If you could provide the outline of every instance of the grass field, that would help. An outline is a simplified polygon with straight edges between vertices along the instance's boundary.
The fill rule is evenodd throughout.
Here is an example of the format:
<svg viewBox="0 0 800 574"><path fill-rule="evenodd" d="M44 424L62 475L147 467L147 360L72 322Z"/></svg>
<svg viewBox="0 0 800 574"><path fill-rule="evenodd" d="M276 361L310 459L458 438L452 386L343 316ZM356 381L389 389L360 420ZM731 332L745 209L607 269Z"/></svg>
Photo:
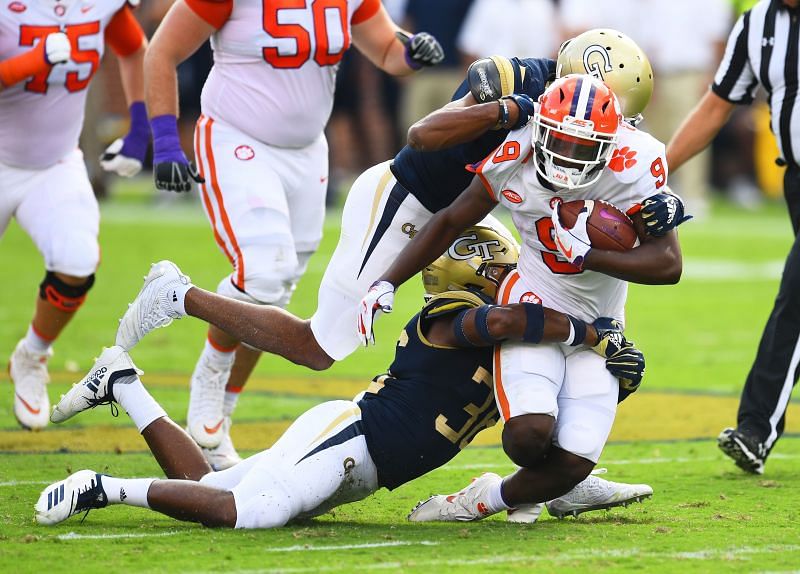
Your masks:
<svg viewBox="0 0 800 574"><path fill-rule="evenodd" d="M797 572L800 564L800 471L800 406L791 404L786 436L778 445L762 478L742 474L717 450L713 438L723 426L734 424L738 395L776 291L783 260L792 239L784 207L771 204L755 212L742 212L718 203L707 220L683 226L684 276L679 286L630 288L628 333L647 354L648 367L643 389L621 407L615 428L600 465L609 468L608 479L652 484L655 498L640 505L558 521L545 516L534 526L506 524L500 517L468 525L411 525L403 517L416 501L432 493L454 491L483 469L503 473L513 469L498 447L498 429L488 430L451 464L391 493L384 492L311 522L272 531L242 533L209 530L134 509L117 507L49 529L32 524L32 506L42 488L73 470L89 468L118 475L156 476L160 473L136 431L124 416L114 420L105 409L87 413L60 427L33 434L16 429L10 384L0 394L0 572L138 571L143 572L297 572L383 570L448 571L496 571L536 567L538 571L757 572ZM124 193L103 207L103 260L91 298L57 345L52 364L51 400L84 374L103 345L112 344L118 316L138 290L149 263L162 258L175 259L199 286L213 289L227 268L194 201L158 203L137 193ZM236 413L233 439L246 454L268 446L292 418L323 399L351 397L388 364L397 331L421 301L417 284L402 288L395 311L378 324L378 348L360 351L324 374L313 374L275 357L263 359ZM205 325L186 319L147 337L133 354L155 396L178 422L185 420L188 376L204 339ZM35 289L43 274L39 258L27 237L13 224L0 243L0 368L5 375L7 358L30 321ZM324 242L297 291L291 310L308 317L315 307L317 285L337 237L337 213L328 219Z"/></svg>

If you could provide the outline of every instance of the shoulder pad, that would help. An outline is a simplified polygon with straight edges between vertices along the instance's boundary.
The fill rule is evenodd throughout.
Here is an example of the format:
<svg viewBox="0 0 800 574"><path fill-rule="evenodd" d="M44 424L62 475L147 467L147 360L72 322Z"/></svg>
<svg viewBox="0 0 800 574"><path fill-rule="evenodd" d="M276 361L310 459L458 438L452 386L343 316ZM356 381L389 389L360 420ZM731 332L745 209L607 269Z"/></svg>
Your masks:
<svg viewBox="0 0 800 574"><path fill-rule="evenodd" d="M487 303L474 293L463 291L448 291L435 296L427 302L420 313L420 321L436 318L467 309L479 307Z"/></svg>
<svg viewBox="0 0 800 574"><path fill-rule="evenodd" d="M512 62L505 57L495 56L477 60L470 65L467 72L467 82L471 93L478 103L483 103L497 100L504 96L509 95L514 92L514 68Z"/></svg>
<svg viewBox="0 0 800 574"><path fill-rule="evenodd" d="M631 183L639 179L646 174L650 173L651 166L660 156L665 165L665 145L654 137L646 132L637 129L627 124L621 124L619 131L619 142L617 148L608 164L608 168L614 172L617 179L623 183Z"/></svg>

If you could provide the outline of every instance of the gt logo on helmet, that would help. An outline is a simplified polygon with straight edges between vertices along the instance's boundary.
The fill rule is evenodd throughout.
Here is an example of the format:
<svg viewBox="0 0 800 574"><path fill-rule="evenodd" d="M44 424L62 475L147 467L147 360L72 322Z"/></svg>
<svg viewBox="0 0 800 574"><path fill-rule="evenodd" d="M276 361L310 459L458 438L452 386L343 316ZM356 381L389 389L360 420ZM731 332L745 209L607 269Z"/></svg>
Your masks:
<svg viewBox="0 0 800 574"><path fill-rule="evenodd" d="M604 73L608 73L613 71L613 67L609 53L603 46L595 44L586 48L583 53L583 63L587 73L601 80L604 80ZM597 61L597 58L592 58L593 54L599 56L600 61Z"/></svg>
<svg viewBox="0 0 800 574"><path fill-rule="evenodd" d="M498 240L490 240L477 242L477 234L470 234L472 235L463 236L456 240L448 250L448 255L453 259L461 261L470 259L476 256L480 257L484 261L490 261L494 260L494 256L492 252L492 246L499 248L502 246Z"/></svg>

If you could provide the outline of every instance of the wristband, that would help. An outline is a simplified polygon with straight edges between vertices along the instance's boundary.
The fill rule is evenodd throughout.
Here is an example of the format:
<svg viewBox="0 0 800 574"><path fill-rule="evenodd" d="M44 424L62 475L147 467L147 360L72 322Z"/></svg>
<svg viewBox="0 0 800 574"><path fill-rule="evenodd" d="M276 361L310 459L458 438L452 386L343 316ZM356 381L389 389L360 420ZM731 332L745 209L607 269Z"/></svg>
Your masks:
<svg viewBox="0 0 800 574"><path fill-rule="evenodd" d="M538 343L542 341L544 328L544 314L543 307L539 304L524 302L522 304L526 314L526 324L523 336L521 341L528 343Z"/></svg>
<svg viewBox="0 0 800 574"><path fill-rule="evenodd" d="M505 99L501 99L497 100L499 107L499 118L497 124L495 125L495 129L503 129L507 124L509 120L509 111L507 103Z"/></svg>
<svg viewBox="0 0 800 574"><path fill-rule="evenodd" d="M453 322L453 333L460 347L476 347L476 345L467 338L464 329L464 322L466 315L471 309L465 309L457 314Z"/></svg>
<svg viewBox="0 0 800 574"><path fill-rule="evenodd" d="M165 162L169 162L188 163L180 145L180 141L178 133L176 116L171 114L166 114L152 118L150 124L153 135L153 164Z"/></svg>
<svg viewBox="0 0 800 574"><path fill-rule="evenodd" d="M570 315L566 315L570 323L570 332L568 337L563 342L570 346L577 346L582 344L585 340L587 332L587 328L586 323Z"/></svg>

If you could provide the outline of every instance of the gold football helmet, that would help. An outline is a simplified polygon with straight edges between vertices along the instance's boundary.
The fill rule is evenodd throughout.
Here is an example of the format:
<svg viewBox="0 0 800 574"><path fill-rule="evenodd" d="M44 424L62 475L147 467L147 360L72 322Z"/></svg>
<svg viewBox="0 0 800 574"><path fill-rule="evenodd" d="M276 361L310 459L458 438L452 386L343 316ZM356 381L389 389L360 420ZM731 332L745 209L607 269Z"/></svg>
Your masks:
<svg viewBox="0 0 800 574"><path fill-rule="evenodd" d="M494 226L482 222L462 232L446 252L422 271L423 282L427 298L449 291L470 291L483 294L493 301L505 271L516 267L519 254L519 245L509 231L501 224Z"/></svg>
<svg viewBox="0 0 800 574"><path fill-rule="evenodd" d="M653 75L651 66L647 57L634 41L622 33L612 29L597 28L587 31L563 43L559 49L555 74L559 78L569 74L589 74L606 83L612 90L619 100L625 120L635 125L641 120L641 114L649 102L653 91Z"/></svg>

